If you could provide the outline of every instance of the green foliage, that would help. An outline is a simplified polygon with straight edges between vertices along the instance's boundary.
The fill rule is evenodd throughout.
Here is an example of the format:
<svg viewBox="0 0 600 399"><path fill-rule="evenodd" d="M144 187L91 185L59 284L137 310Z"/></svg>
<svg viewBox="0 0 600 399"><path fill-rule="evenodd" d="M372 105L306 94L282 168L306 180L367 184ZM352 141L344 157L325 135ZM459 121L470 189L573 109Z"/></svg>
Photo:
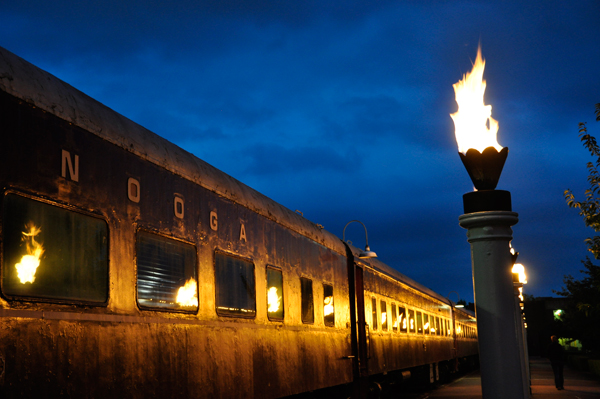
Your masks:
<svg viewBox="0 0 600 399"><path fill-rule="evenodd" d="M586 276L582 279L577 281L572 275L565 276L563 280L564 286L561 291L554 291L559 295L569 298L569 305L563 318L563 333L570 337L580 339L585 349L590 351L596 356L600 356L600 299L600 266L593 264L590 258L586 256L586 260L582 261L584 268L581 272ZM588 132L587 123L579 123L579 136L584 146L590 153L594 160L587 163L589 174L587 179L590 186L584 193L585 199L577 202L571 190L566 190L564 194L568 207L579 209L579 214L583 217L585 225L592 228L596 232L600 232L600 148L595 137ZM596 235L585 240L589 250L596 259L600 259L600 236ZM596 121L600 121L600 103L595 106Z"/></svg>
<svg viewBox="0 0 600 399"><path fill-rule="evenodd" d="M577 281L573 276L569 275L565 276L563 281L564 285L561 291L554 291L559 295L569 298L570 300L562 318L563 325L563 329L562 333L571 338L579 339L582 343L583 347L591 352L596 356L600 356L600 340L598 339L600 332L600 266L593 264L590 257L583 261L584 269L580 271L587 277Z"/></svg>
<svg viewBox="0 0 600 399"><path fill-rule="evenodd" d="M572 192L568 188L564 193L565 199L569 207L579 209L579 214L583 217L585 225L592 228L596 232L600 232L600 173L598 169L600 168L600 147L597 142L595 137L588 132L587 123L584 122L579 124L579 136L584 146L590 153L595 160L587 163L589 174L587 180L591 187L584 192L585 198L583 201L576 201ZM600 235L585 239L589 249L596 259L600 259ZM600 121L600 102L595 107L595 111L596 121Z"/></svg>

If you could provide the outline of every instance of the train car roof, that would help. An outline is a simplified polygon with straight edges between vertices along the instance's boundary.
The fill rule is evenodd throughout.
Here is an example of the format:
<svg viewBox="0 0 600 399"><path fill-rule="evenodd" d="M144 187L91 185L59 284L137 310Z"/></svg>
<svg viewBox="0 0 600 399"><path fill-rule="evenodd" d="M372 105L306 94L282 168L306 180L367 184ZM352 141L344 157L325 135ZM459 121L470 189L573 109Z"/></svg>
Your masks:
<svg viewBox="0 0 600 399"><path fill-rule="evenodd" d="M300 215L292 211L163 138L97 101L63 81L5 49L0 46L0 89L5 92L77 126L140 157L160 166L217 194L241 205L300 234L340 253L345 254L345 249L340 238ZM369 259L365 263L376 270L434 298L447 303L448 299L438 294L376 259ZM355 256L360 252L356 247L350 246Z"/></svg>

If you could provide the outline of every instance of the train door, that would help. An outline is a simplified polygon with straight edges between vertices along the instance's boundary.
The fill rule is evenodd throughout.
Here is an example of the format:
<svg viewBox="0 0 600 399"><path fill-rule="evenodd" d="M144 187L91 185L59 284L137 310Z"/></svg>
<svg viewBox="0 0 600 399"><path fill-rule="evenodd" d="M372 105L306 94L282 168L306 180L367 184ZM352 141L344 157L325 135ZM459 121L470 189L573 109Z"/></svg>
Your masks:
<svg viewBox="0 0 600 399"><path fill-rule="evenodd" d="M368 368L368 363L369 353L367 333L368 326L366 322L365 315L364 290L363 268L358 265L355 266L356 284L356 301L357 311L358 339L359 370L361 377L366 377L369 375Z"/></svg>
<svg viewBox="0 0 600 399"><path fill-rule="evenodd" d="M352 359L352 364L354 387L354 392L353 397L361 398L367 396L368 388L368 349L364 300L364 287L363 268L355 263L353 254L346 244L349 291L350 317L351 337L351 345L352 355L347 357Z"/></svg>

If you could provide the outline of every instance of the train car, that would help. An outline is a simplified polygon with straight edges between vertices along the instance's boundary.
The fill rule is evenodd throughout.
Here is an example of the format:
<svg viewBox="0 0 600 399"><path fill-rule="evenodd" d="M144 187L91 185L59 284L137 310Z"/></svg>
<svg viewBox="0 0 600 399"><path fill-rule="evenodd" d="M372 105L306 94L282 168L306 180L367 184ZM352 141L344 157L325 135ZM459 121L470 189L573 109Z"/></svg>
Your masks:
<svg viewBox="0 0 600 399"><path fill-rule="evenodd" d="M359 258L360 251L329 232L106 107L53 76L0 47L0 247L0 397L114 397L274 398L316 392L357 397L368 395L368 386L392 372L405 376L425 368L435 380L442 370L454 368L458 360L478 356L474 314L454 309L453 303L377 260Z"/></svg>

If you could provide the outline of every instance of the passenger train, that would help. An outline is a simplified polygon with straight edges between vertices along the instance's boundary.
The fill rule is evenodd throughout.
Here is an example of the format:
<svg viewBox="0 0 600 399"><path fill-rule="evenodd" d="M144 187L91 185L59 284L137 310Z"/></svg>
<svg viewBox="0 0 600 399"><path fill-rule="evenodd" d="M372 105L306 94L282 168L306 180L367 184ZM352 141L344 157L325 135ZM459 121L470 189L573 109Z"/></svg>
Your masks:
<svg viewBox="0 0 600 399"><path fill-rule="evenodd" d="M0 291L0 397L148 398L274 398L298 395L365 397L392 375L396 380L419 375L433 381L455 370L461 362L477 359L477 333L474 313L454 308L454 303L375 259L361 259L357 248L128 119L8 51L0 47L0 219L1 270Z"/></svg>

